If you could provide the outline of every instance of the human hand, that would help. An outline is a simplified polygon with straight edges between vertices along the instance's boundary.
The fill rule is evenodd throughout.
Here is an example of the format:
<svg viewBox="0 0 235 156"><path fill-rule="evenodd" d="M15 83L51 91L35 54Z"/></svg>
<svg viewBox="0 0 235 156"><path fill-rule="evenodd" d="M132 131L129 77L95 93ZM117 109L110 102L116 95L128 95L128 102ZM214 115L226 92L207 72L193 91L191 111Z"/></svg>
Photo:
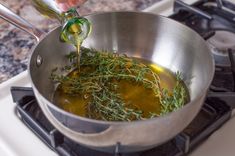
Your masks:
<svg viewBox="0 0 235 156"><path fill-rule="evenodd" d="M56 0L57 6L58 4L59 9L62 9L60 10L64 12L67 11L71 8L76 7L82 4L88 0Z"/></svg>

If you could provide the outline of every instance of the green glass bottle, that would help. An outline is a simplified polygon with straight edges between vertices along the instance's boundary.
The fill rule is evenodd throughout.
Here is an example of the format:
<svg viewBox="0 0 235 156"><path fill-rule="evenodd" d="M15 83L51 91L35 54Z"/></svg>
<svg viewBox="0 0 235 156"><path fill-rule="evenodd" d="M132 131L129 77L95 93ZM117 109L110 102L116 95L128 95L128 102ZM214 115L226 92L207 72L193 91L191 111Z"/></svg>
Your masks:
<svg viewBox="0 0 235 156"><path fill-rule="evenodd" d="M61 23L62 27L61 34L61 40L74 45L77 47L80 46L84 39L86 39L89 34L91 31L91 24L86 18L79 16L79 15L75 8L69 8L71 9L65 11L61 9L57 3L56 4L56 0L32 0L33 4L33 5L38 11L44 15L49 17L58 19Z"/></svg>
<svg viewBox="0 0 235 156"><path fill-rule="evenodd" d="M91 25L89 21L85 18L79 16L76 10L77 9L70 9L70 10L64 13L62 13L62 17L63 25L61 33L61 39L66 42L73 44L76 46L80 46L77 44L81 44L87 37L91 31Z"/></svg>

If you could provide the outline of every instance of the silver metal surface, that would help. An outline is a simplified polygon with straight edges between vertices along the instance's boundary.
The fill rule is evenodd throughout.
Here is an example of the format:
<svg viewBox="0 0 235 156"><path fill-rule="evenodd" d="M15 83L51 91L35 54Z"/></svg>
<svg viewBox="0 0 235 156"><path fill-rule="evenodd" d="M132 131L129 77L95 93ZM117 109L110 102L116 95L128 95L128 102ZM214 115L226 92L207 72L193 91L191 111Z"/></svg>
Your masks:
<svg viewBox="0 0 235 156"><path fill-rule="evenodd" d="M67 0L63 1L55 0L31 0L32 3L37 10L43 14L50 15L48 16L53 16L59 18L60 14L67 11L71 8L77 8L77 7L82 5L86 0L75 0L71 1Z"/></svg>
<svg viewBox="0 0 235 156"><path fill-rule="evenodd" d="M62 133L73 140L79 143L98 150L110 152L114 152L117 143L119 143L119 152L131 152L145 150L161 144L172 138L184 129L194 118L200 109L214 74L214 63L209 49L205 41L195 32L183 25L165 17L146 13L130 12L111 12L109 13L103 13L87 16L93 25L93 30L91 34L84 43L83 46L95 48L101 50L114 51L118 53L125 53L130 56L146 59L158 64L174 72L178 71L182 72L185 81L190 81L187 85L191 99L189 103L177 111L170 113L165 116L143 121L125 122L111 122L99 121L77 116L67 112L54 105L52 101L53 93L55 89L49 78L52 70L56 67L62 67L68 63L63 57L75 48L59 41L60 27L49 33L35 48L31 57L29 65L29 71L32 82L33 89L40 106L51 123ZM43 61L40 67L36 65L38 54L42 57Z"/></svg>
<svg viewBox="0 0 235 156"><path fill-rule="evenodd" d="M28 22L14 13L6 7L1 4L0 5L0 17L12 24L21 29L27 32L36 38L37 42L38 41L43 37L45 33L42 31L36 28Z"/></svg>
<svg viewBox="0 0 235 156"><path fill-rule="evenodd" d="M41 56L39 54L37 57L36 64L38 67L42 64L43 60Z"/></svg>

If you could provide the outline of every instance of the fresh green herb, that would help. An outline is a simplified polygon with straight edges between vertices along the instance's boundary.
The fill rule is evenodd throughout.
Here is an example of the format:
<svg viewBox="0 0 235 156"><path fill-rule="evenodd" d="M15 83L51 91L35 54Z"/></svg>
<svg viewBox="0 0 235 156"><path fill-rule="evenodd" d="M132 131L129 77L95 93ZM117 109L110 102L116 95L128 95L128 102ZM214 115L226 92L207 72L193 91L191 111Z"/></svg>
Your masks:
<svg viewBox="0 0 235 156"><path fill-rule="evenodd" d="M177 110L179 108L183 107L183 106L186 102L187 98L186 94L187 95L185 88L182 85L182 78L180 73L178 71L176 74L176 79L177 79L175 87L173 89L172 93L169 93L168 90L164 89L162 89L162 94L163 92L161 104L162 108L161 111L161 115L164 115L170 112Z"/></svg>
<svg viewBox="0 0 235 156"><path fill-rule="evenodd" d="M65 76L58 74L56 70L53 71L51 75L53 82L61 84L63 90L66 94L75 95L84 95L85 99L89 98L90 99L86 106L86 117L108 121L128 121L145 119L143 116L143 112L136 107L131 109L128 106L117 92L118 86L115 82L121 80L126 80L141 84L145 87L152 90L154 94L159 100L161 104L161 113L157 114L150 112L148 118L152 118L160 115L164 115L180 108L186 103L186 91L182 83L182 79L179 73L176 74L177 81L172 93L165 89L161 88L159 76L148 66L140 62L134 60L124 55L106 52L100 52L93 49L81 48L81 57L80 66L85 67L80 69L85 71L76 73L80 76ZM67 57L71 63L71 66L66 66L64 69L69 71L77 66L75 62L77 59L76 53L70 53Z"/></svg>

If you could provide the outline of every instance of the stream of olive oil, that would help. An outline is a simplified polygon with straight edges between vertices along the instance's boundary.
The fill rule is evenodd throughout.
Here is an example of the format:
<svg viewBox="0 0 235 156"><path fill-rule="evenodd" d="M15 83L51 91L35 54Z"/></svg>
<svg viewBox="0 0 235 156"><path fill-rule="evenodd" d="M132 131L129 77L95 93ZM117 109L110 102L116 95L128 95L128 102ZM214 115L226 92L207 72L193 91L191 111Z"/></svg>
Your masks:
<svg viewBox="0 0 235 156"><path fill-rule="evenodd" d="M126 80L121 80L117 82L118 88L117 92L120 94L122 99L127 103L129 108L138 108L138 109L143 111L143 117L147 117L149 116L149 112L159 114L161 110L160 102L158 98L156 97L151 89L148 89L142 85L137 83ZM86 117L86 105L89 101L89 98L85 98L85 95L80 95L74 96L63 93L63 91L59 89L57 89L54 95L54 103L55 103L61 108L67 111L80 116ZM148 61L144 60L136 59L149 66L153 71L159 75L161 82L161 88L165 88L170 91L172 91L176 83L176 78L174 74L170 71L158 65ZM72 72L67 76L72 77L73 77L78 75L78 71L77 70ZM186 91L188 91L185 84L182 85L184 86ZM80 72L85 71L82 68Z"/></svg>
<svg viewBox="0 0 235 156"><path fill-rule="evenodd" d="M77 66L79 72L80 70L80 62L81 56L80 52L81 46L81 42L77 42L77 47L76 45L77 49Z"/></svg>

